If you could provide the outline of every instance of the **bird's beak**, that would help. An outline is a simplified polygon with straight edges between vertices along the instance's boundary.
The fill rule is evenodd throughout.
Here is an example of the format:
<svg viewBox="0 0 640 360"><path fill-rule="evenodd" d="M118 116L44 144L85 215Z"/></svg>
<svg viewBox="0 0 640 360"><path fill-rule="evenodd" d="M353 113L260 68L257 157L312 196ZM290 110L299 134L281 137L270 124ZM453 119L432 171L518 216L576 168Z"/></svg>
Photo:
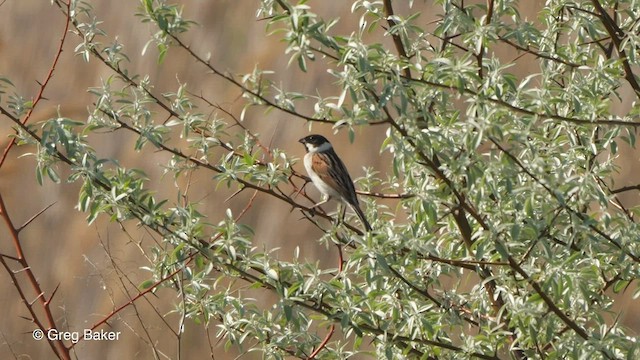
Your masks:
<svg viewBox="0 0 640 360"><path fill-rule="evenodd" d="M305 144L305 140L306 139L302 138L297 141L300 143Z"/></svg>

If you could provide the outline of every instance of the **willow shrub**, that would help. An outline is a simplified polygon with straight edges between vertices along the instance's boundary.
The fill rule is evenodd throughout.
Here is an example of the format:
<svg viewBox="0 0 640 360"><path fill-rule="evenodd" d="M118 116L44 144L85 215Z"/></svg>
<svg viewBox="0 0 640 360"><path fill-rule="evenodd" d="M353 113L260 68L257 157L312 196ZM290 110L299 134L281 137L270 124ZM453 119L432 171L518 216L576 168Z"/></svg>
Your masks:
<svg viewBox="0 0 640 360"><path fill-rule="evenodd" d="M218 77L241 90L245 107L282 112L290 122L329 123L357 138L357 127L375 126L386 130L385 142L368 145L370 150L392 153L391 162L357 182L359 187L382 195L360 197L375 230L364 235L357 227L331 223L308 209L309 202L295 193L305 179L298 160L279 149L262 147L251 128L236 126L242 116L201 100L197 84L155 97L149 77L126 71L129 58L119 42L101 30L97 15L86 2L73 3L73 31L80 35L76 54L109 65L112 75L89 90L94 96L87 118L69 119L62 115L18 132L20 140L36 148L38 180L60 180L56 168L70 168L68 180L81 183L78 205L91 222L101 216L146 227L160 239L141 290L160 286L177 292L176 312L211 329L229 345L263 353L266 358L343 358L362 353L381 358L498 359L637 358L640 354L635 332L621 326L613 309L619 292L632 292L637 298L640 251L637 207L623 204L619 196L637 187L615 188L620 142L634 149L640 91L637 78L640 6L637 1L547 0L530 19L520 15L530 1L353 1L349 20L321 17L315 1L264 0L256 5L256 19L265 23L265 36L278 37L287 45L282 58L306 72L310 65L333 76L333 95L304 94L281 87L280 74L257 68L244 76L223 71L183 41L186 35L199 29L182 16L183 5L161 0L141 0L137 19L155 27L145 50L156 48L159 63L184 50L207 76ZM229 210L222 219L203 218L197 202L180 204L157 197L141 170L124 168L116 159L100 158L90 145L90 133L125 131L136 137L135 151L146 147L169 154L164 171L177 179L196 171L208 173L221 188L254 190L295 207L326 232L321 239L303 239L345 245L343 269L324 269L295 257L293 261L278 261L270 250L253 247L254 232ZM247 285L278 299L269 307L239 291ZM3 104L18 118L30 105L14 95ZM397 209L376 204L381 197L397 197ZM164 279L181 272L181 286ZM629 111L614 114L623 105Z"/></svg>

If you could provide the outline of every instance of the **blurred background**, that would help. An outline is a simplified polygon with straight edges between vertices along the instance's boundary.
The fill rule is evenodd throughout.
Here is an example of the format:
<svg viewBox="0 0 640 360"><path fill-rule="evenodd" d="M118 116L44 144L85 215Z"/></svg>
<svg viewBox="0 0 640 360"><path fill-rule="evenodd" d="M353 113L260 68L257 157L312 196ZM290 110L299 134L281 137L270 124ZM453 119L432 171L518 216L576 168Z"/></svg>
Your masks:
<svg viewBox="0 0 640 360"><path fill-rule="evenodd" d="M17 158L34 150L23 146L13 149L0 172L0 190L14 224L20 225L48 205L54 205L21 234L27 258L47 296L59 285L51 307L58 323L71 330L79 330L89 327L129 299L121 281L130 289L131 285L114 270L111 257L136 285L147 279L149 274L139 268L148 264L141 249L152 245L152 236L137 229L133 222L125 224L126 232L103 218L88 226L85 215L77 210L78 184L36 184L34 157ZM274 80L287 90L338 96L339 92L334 78L327 73L323 61L309 63L308 74L303 74L295 63L287 67L289 56L284 54L285 45L276 35L266 36L266 22L256 19L257 1L218 0L214 1L184 0L184 16L199 23L182 38L201 56L211 53L211 63L220 70L235 74L249 73L256 67L275 71ZM143 57L141 51L156 28L142 23L134 15L139 2L127 0L90 2L108 35L101 42L110 43L117 36L131 62L120 65L133 73L150 76L154 95L178 90L179 83L186 83L189 89L239 115L243 103L238 89L209 73L180 49L170 49L165 63L158 65L156 49L151 45ZM34 97L49 68L58 46L64 22L64 15L47 1L6 0L0 4L0 76L8 77L25 98ZM173 291L163 289L119 313L104 329L122 332L119 342L81 342L75 348L78 358L120 359L125 355L142 359L154 358L152 346L165 353L160 358L176 358L177 340L167 329L167 322L176 332L179 316L174 313L166 316L166 324L157 314L168 314L177 300ZM278 256L289 260L297 246L301 257L328 267L336 266L336 249L318 244L321 232L300 219L301 214L278 201L259 195L242 221L256 230L254 245L260 248L280 248ZM112 75L111 70L94 59L87 63L73 52L81 39L70 33L60 62L44 96L49 100L39 103L31 123L54 117L58 109L63 116L83 121L94 98L86 89L100 86L102 80ZM45 341L35 342L30 335L35 326L23 317L30 317L5 271L0 274L0 358L46 359L54 357ZM171 175L164 177L161 165L169 158L147 146L141 153L133 150L135 138L126 134L92 135L91 141L101 157L118 158L124 166L144 169L150 179L148 187L171 203L178 203L177 190ZM363 167L371 167L385 177L389 156L378 152L386 130L382 127L358 127L354 144L349 143L346 130L335 133L329 125L314 124L311 132L323 134L330 139L355 178L364 175ZM259 136L263 143L301 158L305 149L296 141L310 132L308 123L280 112L253 108L247 112L245 125ZM193 177L188 198L201 204L200 209L215 223L228 207L237 215L252 195L246 191L227 203L223 202L236 189L214 188L210 173L198 172ZM187 321L181 349L182 358L203 358L215 353L215 359L233 359L241 353L233 347L227 354L223 350L224 341L209 343L201 326ZM359 15L351 14L351 2L309 1L314 11L326 19L341 18L334 32L348 35L357 30ZM497 48L497 55L516 64L511 70L519 79L540 69L531 55L519 56L510 48ZM637 183L633 172L639 154L622 148L617 186ZM437 18L438 8L427 1L415 3L425 27ZM636 332L640 331L639 309L624 309L622 323ZM530 0L521 9L521 16L534 20L544 1ZM13 133L10 121L0 118L0 148L4 149ZM4 223L0 228L0 253L15 254ZM625 114L633 95L625 90L616 108L616 114ZM629 293L616 303L616 311L631 305ZM637 193L624 193L625 205L638 203ZM373 40L382 42L392 49L391 38L371 34ZM406 3L395 4L397 13L408 14ZM387 205L394 211L395 202L387 201ZM62 179L69 172L61 167ZM303 171L302 163L297 163L297 171ZM245 358L258 358L258 354L249 354Z"/></svg>

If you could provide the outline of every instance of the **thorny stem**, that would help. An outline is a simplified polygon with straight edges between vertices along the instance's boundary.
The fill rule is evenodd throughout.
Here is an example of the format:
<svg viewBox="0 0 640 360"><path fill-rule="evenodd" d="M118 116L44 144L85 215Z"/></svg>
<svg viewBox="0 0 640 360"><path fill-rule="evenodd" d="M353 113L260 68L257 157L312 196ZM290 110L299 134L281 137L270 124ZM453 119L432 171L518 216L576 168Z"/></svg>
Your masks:
<svg viewBox="0 0 640 360"><path fill-rule="evenodd" d="M52 292L51 296L47 299L25 255L20 241L19 232L25 228L36 218L49 207L35 215L19 228L14 225L9 215L3 198L0 193L0 215L3 219L10 233L16 253L16 257L10 257L20 264L21 270L26 274L28 281L37 297L35 301L29 301L16 274L6 262L5 256L0 255L0 261L12 280L14 286L37 327L46 334L47 330L57 328L50 306L52 300L58 287ZM36 107L44 98L44 93L50 81L53 77L56 67L61 56L71 21L70 16L70 0L61 1L61 5L66 9L65 20L58 47L48 71L44 79L40 84L39 90L23 120L19 123L23 126L29 121ZM58 358L65 360L71 359L69 350L61 340L51 340L47 338L47 342ZM4 165L10 151L16 143L16 137L10 139L0 158L0 168ZM40 317L36 312L33 305L37 301L40 305L46 319L47 327L45 327Z"/></svg>

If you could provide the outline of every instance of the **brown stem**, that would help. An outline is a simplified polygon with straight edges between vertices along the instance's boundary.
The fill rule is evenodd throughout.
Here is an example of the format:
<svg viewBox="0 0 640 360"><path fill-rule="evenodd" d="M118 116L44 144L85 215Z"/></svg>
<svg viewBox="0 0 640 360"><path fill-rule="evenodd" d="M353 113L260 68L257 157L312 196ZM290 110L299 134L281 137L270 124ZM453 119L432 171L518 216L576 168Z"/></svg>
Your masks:
<svg viewBox="0 0 640 360"><path fill-rule="evenodd" d="M33 289L34 293L39 295L37 298L42 308L49 328L45 328L33 308L33 302L28 301L20 283L12 270L6 262L4 257L0 257L0 261L11 278L14 285L19 295L32 317L32 321L37 325L40 330L45 332L49 329L53 329L58 328L56 324L50 309L50 303L58 287L54 291L49 299L44 296L44 292L36 278L24 254L19 237L19 232L27 226L41 213L45 211L48 207L28 220L23 226L16 228L11 220L1 194L0 195L0 215L4 220L7 227L10 231L16 253L16 259L26 274L28 281ZM60 2L66 9L65 21L58 48L44 80L41 84L37 94L30 108L22 121L17 121L23 126L29 121L36 107L44 97L44 92L53 76L62 53L71 20L70 15L70 0ZM60 340L47 341L51 348L58 358L66 360L70 359L69 348L65 347L64 343ZM4 165L9 152L16 142L16 137L11 139L0 157L0 168Z"/></svg>
<svg viewBox="0 0 640 360"><path fill-rule="evenodd" d="M636 96L640 97L640 87L634 74L631 65L624 49L621 47L622 39L625 35L608 13L607 13L598 0L591 0L598 13L597 15L600 19L606 30L609 34L622 62L625 73L625 78L630 85L634 89Z"/></svg>
<svg viewBox="0 0 640 360"><path fill-rule="evenodd" d="M335 330L335 326L336 325L332 324L327 335L318 347L318 348L314 350L312 354L308 357L308 360L313 360L326 345L332 336Z"/></svg>
<svg viewBox="0 0 640 360"><path fill-rule="evenodd" d="M28 281L37 297L34 301L29 301L24 291L20 281L16 278L16 274L6 262L5 257L0 257L0 261L11 278L14 285L27 309L31 315L33 321L40 330L46 333L50 329L58 329L50 309L50 301L52 297L48 299L44 296L44 292L36 278L29 263L26 258L20 240L18 230L14 225L9 215L1 193L0 195L0 216L4 221L10 233L16 253L16 260L21 267L20 271L22 271L26 274ZM64 343L60 340L48 340L47 342L50 346L58 358L65 360L70 359L69 349L65 347ZM47 327L45 327L33 307L34 302L39 302L47 322Z"/></svg>
<svg viewBox="0 0 640 360"><path fill-rule="evenodd" d="M401 38L397 33L392 33L391 28L397 25L396 21L392 18L395 16L391 0L384 0L384 8L387 22L390 28L388 31L391 35L396 49L400 57L401 58L406 61L408 58L406 51ZM405 66L403 72L404 70L404 75L408 78L412 78L411 72L408 66Z"/></svg>
<svg viewBox="0 0 640 360"><path fill-rule="evenodd" d="M61 1L66 8L66 16L64 28L59 44L58 48L48 72L40 86L39 90L31 106L22 122L24 125L28 122L34 110L43 97L44 92L49 82L53 76L56 66L61 55L68 31L71 19L69 14L70 4L71 0L67 0L67 2ZM8 144L5 148L0 158L0 168L3 165L11 148L15 145L16 138L12 137Z"/></svg>

